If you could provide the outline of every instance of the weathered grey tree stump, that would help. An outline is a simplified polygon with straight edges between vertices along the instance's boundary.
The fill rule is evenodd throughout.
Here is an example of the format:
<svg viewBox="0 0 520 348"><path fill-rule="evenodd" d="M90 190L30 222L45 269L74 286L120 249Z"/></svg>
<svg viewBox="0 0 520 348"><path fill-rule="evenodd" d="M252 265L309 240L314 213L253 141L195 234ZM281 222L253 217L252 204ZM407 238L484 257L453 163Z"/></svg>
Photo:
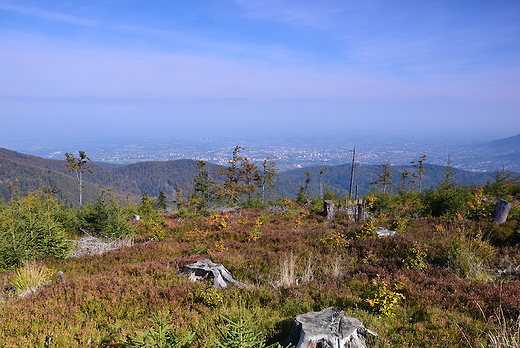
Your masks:
<svg viewBox="0 0 520 348"><path fill-rule="evenodd" d="M388 237L396 235L397 233L396 231L387 229L381 227L377 227L376 229L376 233L378 237Z"/></svg>
<svg viewBox="0 0 520 348"><path fill-rule="evenodd" d="M377 336L377 334L367 329L363 326L362 322L355 318L347 317L345 313L338 308L331 307L318 312L311 312L297 316L294 322L292 330L286 340L282 342L282 346L287 346L291 344L297 348L365 348L367 335Z"/></svg>
<svg viewBox="0 0 520 348"><path fill-rule="evenodd" d="M214 263L209 259L204 259L188 265L181 271L181 274L185 275L192 281L199 281L204 280L209 278L213 278L213 283L214 287L227 287L227 282L236 284L237 286L244 287L248 286L239 281L235 280L227 269L221 264Z"/></svg>
<svg viewBox="0 0 520 348"><path fill-rule="evenodd" d="M324 206L323 215L328 219L326 220L330 220L334 219L334 202L331 200L324 200Z"/></svg>
<svg viewBox="0 0 520 348"><path fill-rule="evenodd" d="M513 206L513 204L501 199L497 204L495 209L492 215L493 221L494 222L500 224L506 222L508 215L510 211Z"/></svg>

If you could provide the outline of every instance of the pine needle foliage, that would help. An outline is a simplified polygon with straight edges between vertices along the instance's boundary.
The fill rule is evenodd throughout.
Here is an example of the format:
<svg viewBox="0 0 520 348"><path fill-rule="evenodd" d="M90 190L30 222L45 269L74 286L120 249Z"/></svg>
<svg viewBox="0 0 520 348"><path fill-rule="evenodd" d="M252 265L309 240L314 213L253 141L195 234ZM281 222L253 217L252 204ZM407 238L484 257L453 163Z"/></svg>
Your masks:
<svg viewBox="0 0 520 348"><path fill-rule="evenodd" d="M183 348L189 346L195 335L192 331L184 336L173 331L173 325L168 323L170 319L170 314L168 310L162 317L158 317L154 312L151 319L154 325L144 332L137 332L137 336L127 336L127 342L123 343L126 348Z"/></svg>
<svg viewBox="0 0 520 348"><path fill-rule="evenodd" d="M219 329L221 336L221 341L214 348L261 348L266 347L263 337L257 332L255 332L255 328L258 326L253 317L253 315L247 315L240 299L239 306L238 317L234 320L222 315L221 318L226 324L225 330Z"/></svg>
<svg viewBox="0 0 520 348"><path fill-rule="evenodd" d="M59 258L66 258L73 245L66 241L64 224L60 221L63 214L62 209L57 201L53 198L52 193L46 193L42 190L38 190L22 198L15 198L7 205L0 208L0 270L8 269L21 266L23 262L46 256L51 256Z"/></svg>

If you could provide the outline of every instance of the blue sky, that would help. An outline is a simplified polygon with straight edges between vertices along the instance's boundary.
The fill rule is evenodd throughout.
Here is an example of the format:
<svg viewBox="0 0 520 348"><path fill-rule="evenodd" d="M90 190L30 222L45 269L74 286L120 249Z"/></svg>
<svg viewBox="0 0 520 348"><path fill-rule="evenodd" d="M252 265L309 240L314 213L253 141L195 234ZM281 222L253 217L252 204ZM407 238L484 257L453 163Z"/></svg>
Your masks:
<svg viewBox="0 0 520 348"><path fill-rule="evenodd" d="M26 137L51 138L67 135L77 137L105 137L242 135L251 136L384 134L388 133L486 135L492 138L520 134L520 1L290 1L273 0L157 1L50 1L0 0L0 112L4 141Z"/></svg>

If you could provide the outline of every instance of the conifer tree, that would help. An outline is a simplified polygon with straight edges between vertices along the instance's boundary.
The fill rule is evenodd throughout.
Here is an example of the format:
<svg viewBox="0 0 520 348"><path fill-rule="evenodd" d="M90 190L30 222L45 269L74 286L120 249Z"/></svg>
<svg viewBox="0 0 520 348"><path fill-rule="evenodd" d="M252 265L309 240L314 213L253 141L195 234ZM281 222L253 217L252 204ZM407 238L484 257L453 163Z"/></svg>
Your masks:
<svg viewBox="0 0 520 348"><path fill-rule="evenodd" d="M190 197L193 203L198 210L206 210L208 207L213 195L213 188L216 182L211 180L209 172L205 168L206 162L201 159L198 163L197 175L193 178L194 184L193 192Z"/></svg>
<svg viewBox="0 0 520 348"><path fill-rule="evenodd" d="M414 177L414 182L418 182L418 191L421 192L422 190L422 183L424 179L425 174L429 172L429 169L428 169L424 167L424 163L426 162L426 155L422 155L417 162L415 161L410 162L415 169L412 173L413 179Z"/></svg>
<svg viewBox="0 0 520 348"><path fill-rule="evenodd" d="M257 181L258 185L261 189L262 201L265 201L265 195L266 191L275 186L274 181L276 178L276 163L268 156L262 163L262 173L257 175Z"/></svg>
<svg viewBox="0 0 520 348"><path fill-rule="evenodd" d="M391 165L390 164L391 159L389 159L387 163L381 163L382 169L383 167L382 172L378 173L378 179L370 184L377 184L384 194L387 192L387 188L390 191L394 184L392 180L393 173L390 170Z"/></svg>
<svg viewBox="0 0 520 348"><path fill-rule="evenodd" d="M165 212L168 207L168 201L165 193L161 190L156 200L155 201L155 207L156 209L162 211L160 212Z"/></svg>

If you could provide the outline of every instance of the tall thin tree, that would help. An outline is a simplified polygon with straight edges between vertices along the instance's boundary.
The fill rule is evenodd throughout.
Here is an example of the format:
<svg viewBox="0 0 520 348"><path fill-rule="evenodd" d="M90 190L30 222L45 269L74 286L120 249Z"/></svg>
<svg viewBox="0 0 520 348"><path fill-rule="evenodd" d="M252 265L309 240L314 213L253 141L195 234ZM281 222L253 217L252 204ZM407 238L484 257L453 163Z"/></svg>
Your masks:
<svg viewBox="0 0 520 348"><path fill-rule="evenodd" d="M72 153L67 152L65 155L67 164L67 170L70 172L74 172L76 176L78 182L79 194L79 201L80 207L82 204L82 199L83 177L83 173L86 171L93 173L87 163L92 160L88 157L84 151L79 151L79 157L75 157Z"/></svg>
<svg viewBox="0 0 520 348"><path fill-rule="evenodd" d="M350 185L349 192L349 198L353 197L352 196L352 190L354 178L355 159L355 154L356 150L354 145L354 149L350 151L353 152L352 166L351 171Z"/></svg>

